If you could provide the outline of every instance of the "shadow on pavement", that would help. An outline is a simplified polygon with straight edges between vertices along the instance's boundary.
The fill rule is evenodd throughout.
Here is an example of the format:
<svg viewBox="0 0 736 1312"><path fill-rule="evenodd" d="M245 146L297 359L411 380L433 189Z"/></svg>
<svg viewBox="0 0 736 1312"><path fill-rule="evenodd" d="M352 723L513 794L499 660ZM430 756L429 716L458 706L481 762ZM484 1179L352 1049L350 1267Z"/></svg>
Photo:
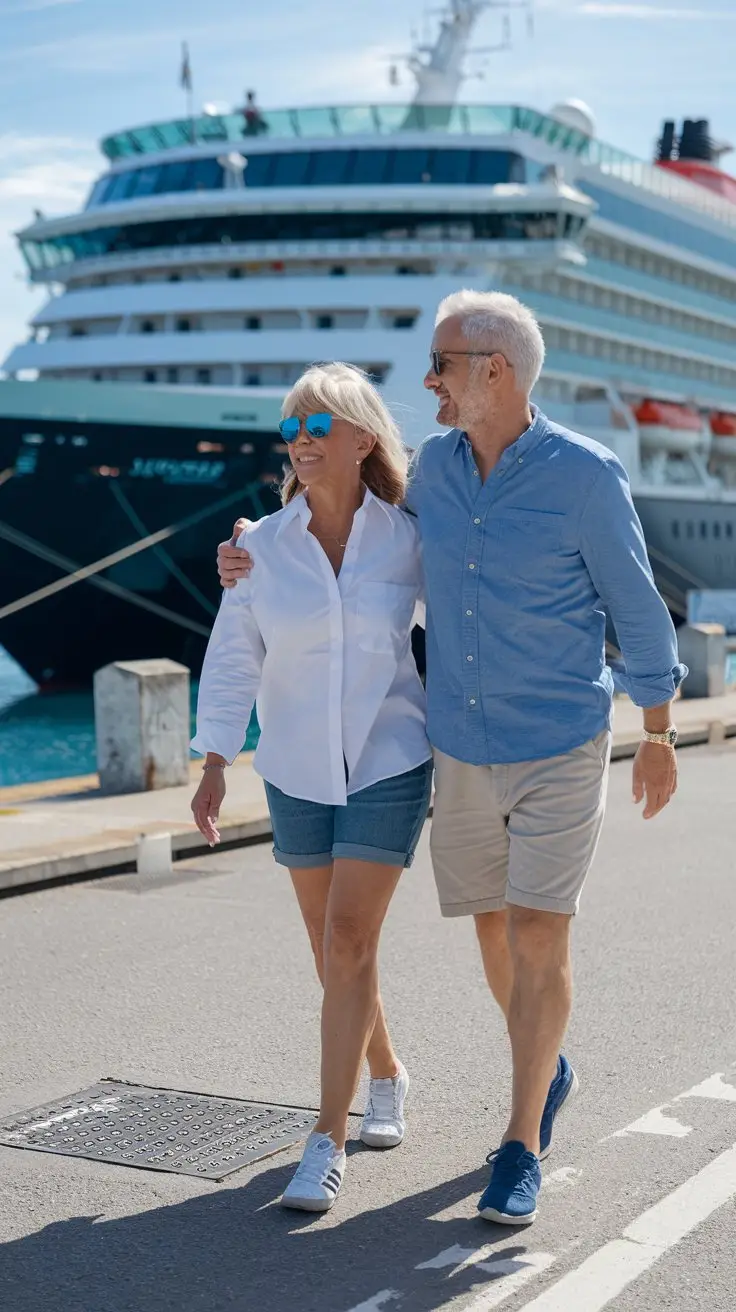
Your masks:
<svg viewBox="0 0 736 1312"><path fill-rule="evenodd" d="M463 1292L492 1283L494 1276L471 1265L452 1275L452 1267L417 1271L416 1267L457 1244L469 1249L496 1243L499 1255L522 1258L527 1250L517 1231L486 1224L480 1219L432 1220L435 1214L482 1190L487 1172L477 1170L431 1189L332 1225L273 1205L293 1172L293 1163L271 1168L243 1185L109 1222L92 1215L51 1224L33 1235L0 1246L0 1306L8 1312L272 1312L349 1312L382 1290L404 1291L402 1299L386 1301L388 1312L435 1312ZM361 1187L356 1171L346 1186L352 1190Z"/></svg>

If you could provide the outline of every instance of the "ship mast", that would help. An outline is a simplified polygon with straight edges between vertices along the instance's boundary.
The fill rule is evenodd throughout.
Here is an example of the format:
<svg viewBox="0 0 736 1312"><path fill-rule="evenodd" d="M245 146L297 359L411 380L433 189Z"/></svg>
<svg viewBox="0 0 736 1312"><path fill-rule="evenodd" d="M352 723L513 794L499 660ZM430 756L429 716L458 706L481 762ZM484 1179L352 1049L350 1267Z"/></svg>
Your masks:
<svg viewBox="0 0 736 1312"><path fill-rule="evenodd" d="M460 86L466 75L464 67L466 56L471 53L484 54L509 48L511 43L511 9L525 9L530 25L533 0L451 0L441 12L440 29L434 44L416 43L412 52L404 61L417 82L412 105L417 106L431 105L452 106L456 101ZM471 51L470 42L474 28L482 13L490 8L504 11L501 44Z"/></svg>

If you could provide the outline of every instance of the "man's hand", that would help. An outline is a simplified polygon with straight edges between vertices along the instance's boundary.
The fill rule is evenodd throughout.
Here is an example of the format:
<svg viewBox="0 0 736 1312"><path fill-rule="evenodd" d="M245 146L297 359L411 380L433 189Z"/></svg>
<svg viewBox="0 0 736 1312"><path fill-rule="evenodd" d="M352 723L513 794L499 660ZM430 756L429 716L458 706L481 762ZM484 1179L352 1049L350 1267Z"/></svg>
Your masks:
<svg viewBox="0 0 736 1312"><path fill-rule="evenodd" d="M229 541L221 543L218 548L217 557L217 565L220 583L223 588L233 588L239 578L247 578L250 574L253 564L250 554L244 549L238 548L235 544L241 533L251 526L251 521L240 517L235 523L232 537Z"/></svg>
<svg viewBox="0 0 736 1312"><path fill-rule="evenodd" d="M638 748L633 767L633 801L639 805L646 793L646 804L642 815L645 820L652 818L668 804L677 787L677 765L675 748L667 745L643 741Z"/></svg>

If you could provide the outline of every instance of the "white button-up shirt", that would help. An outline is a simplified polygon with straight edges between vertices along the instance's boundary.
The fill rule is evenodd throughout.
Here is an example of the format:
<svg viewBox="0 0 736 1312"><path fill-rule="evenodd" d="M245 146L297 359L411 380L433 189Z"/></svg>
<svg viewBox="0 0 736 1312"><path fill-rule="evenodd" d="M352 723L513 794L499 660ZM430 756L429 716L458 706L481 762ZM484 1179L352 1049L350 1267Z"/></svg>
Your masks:
<svg viewBox="0 0 736 1312"><path fill-rule="evenodd" d="M208 646L200 681L194 751L218 753L231 762L242 748L255 700L261 733L253 764L261 776L289 795L323 804L344 805L349 794L419 766L432 755L425 729L425 696L411 650L410 635L415 607L423 591L418 529L412 516L366 492L362 506L356 512L338 578L317 539L307 530L311 514L305 495L298 495L286 508L257 522L239 538L254 560L252 575L225 591Z"/></svg>

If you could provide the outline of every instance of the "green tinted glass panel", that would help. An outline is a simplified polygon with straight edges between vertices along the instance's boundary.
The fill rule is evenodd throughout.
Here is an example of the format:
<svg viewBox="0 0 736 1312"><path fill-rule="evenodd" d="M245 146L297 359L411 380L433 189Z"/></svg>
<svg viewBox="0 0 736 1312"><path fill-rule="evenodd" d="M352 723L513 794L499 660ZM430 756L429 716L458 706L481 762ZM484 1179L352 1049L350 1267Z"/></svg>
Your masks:
<svg viewBox="0 0 736 1312"><path fill-rule="evenodd" d="M299 136L320 136L331 137L336 135L337 130L333 110L326 108L308 108L297 110L299 130Z"/></svg>

